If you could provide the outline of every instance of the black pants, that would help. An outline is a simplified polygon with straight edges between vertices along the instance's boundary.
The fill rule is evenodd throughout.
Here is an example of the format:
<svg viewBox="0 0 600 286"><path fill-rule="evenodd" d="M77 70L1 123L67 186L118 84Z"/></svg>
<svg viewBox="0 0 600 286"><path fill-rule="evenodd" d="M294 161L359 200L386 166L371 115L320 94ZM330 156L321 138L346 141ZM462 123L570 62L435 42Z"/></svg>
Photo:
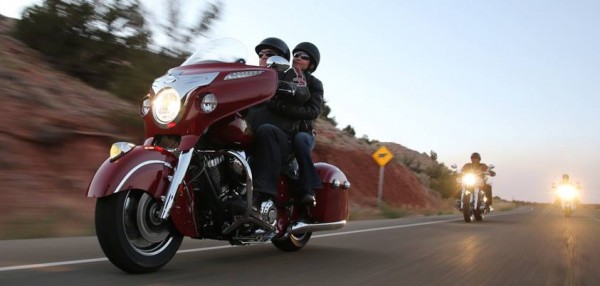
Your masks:
<svg viewBox="0 0 600 286"><path fill-rule="evenodd" d="M487 184L485 185L484 186L484 191L488 200L488 205L490 205L491 207L493 199L492 198L492 186L488 184Z"/></svg>
<svg viewBox="0 0 600 286"><path fill-rule="evenodd" d="M288 135L276 126L269 124L262 124L255 132L254 136L250 163L253 179L254 194L261 196L267 195L270 196L275 196L277 192L277 187L278 179L285 161L291 154L291 148L290 139Z"/></svg>
<svg viewBox="0 0 600 286"><path fill-rule="evenodd" d="M297 132L294 137L292 144L294 153L299 166L300 186L301 190L305 192L309 191L313 191L316 189L322 188L322 184L311 157L311 151L315 145L315 139L312 134L304 132Z"/></svg>

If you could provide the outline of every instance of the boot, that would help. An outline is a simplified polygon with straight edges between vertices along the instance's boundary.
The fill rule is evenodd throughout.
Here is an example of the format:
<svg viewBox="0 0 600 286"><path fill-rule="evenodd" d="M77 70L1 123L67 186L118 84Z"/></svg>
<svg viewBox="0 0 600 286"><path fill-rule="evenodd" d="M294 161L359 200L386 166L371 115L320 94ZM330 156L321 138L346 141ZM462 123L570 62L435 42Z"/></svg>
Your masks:
<svg viewBox="0 0 600 286"><path fill-rule="evenodd" d="M264 195L258 192L255 192L253 195L252 207L251 214L253 216L260 219L261 217L261 206L263 201L265 200Z"/></svg>
<svg viewBox="0 0 600 286"><path fill-rule="evenodd" d="M314 190L306 190L302 196L300 200L300 203L309 205L316 206L315 194Z"/></svg>

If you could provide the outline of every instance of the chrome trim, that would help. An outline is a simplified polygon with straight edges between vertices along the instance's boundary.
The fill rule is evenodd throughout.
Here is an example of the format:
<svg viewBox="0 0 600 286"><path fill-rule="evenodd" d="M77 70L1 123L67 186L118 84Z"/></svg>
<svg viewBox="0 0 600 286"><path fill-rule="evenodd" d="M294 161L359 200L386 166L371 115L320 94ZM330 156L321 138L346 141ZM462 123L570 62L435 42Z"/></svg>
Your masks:
<svg viewBox="0 0 600 286"><path fill-rule="evenodd" d="M152 257L163 252L171 243L173 239L173 237L169 237L167 242L160 248L156 250L149 253L140 251L137 246L132 245L130 241L128 240L127 239L128 242L137 253L143 255L143 256Z"/></svg>
<svg viewBox="0 0 600 286"><path fill-rule="evenodd" d="M472 196L473 202L473 210L477 210L479 208L478 201L479 191L480 191L478 187L475 187L474 190L474 195Z"/></svg>
<svg viewBox="0 0 600 286"><path fill-rule="evenodd" d="M171 87L175 89L179 94L181 99L187 96L188 93L199 87L205 86L210 84L218 76L219 72L208 73L187 75L179 75L167 74L163 76L158 78L153 82L152 87L153 94L155 95L162 89L166 87ZM170 84L166 82L171 81Z"/></svg>
<svg viewBox="0 0 600 286"><path fill-rule="evenodd" d="M143 166L151 164L162 164L172 169L173 168L169 163L159 160L150 160L142 163L138 165L129 171L121 181L120 183L115 190L114 193L116 193L120 191L124 183L128 180L130 176Z"/></svg>
<svg viewBox="0 0 600 286"><path fill-rule="evenodd" d="M333 230L341 228L346 225L346 219L341 221L325 223L319 223L309 224L311 223L298 222L290 227L288 233L291 234L303 234L301 233L320 231Z"/></svg>
<svg viewBox="0 0 600 286"><path fill-rule="evenodd" d="M226 153L234 157L239 160L242 164L247 175L246 185L247 207L244 217L244 218L248 218L250 214L252 209L253 195L253 182L252 173L249 165L245 158L238 152L230 151L230 150Z"/></svg>
<svg viewBox="0 0 600 286"><path fill-rule="evenodd" d="M160 218L165 220L169 217L171 209L172 208L176 193L179 186L183 180L189 166L193 154L194 148L192 148L185 152L182 152L179 158L177 166L174 173L173 178L169 186L169 187L161 213Z"/></svg>
<svg viewBox="0 0 600 286"><path fill-rule="evenodd" d="M257 76L263 73L265 71L255 70L253 71L242 71L232 72L228 74L224 77L224 80L232 80Z"/></svg>

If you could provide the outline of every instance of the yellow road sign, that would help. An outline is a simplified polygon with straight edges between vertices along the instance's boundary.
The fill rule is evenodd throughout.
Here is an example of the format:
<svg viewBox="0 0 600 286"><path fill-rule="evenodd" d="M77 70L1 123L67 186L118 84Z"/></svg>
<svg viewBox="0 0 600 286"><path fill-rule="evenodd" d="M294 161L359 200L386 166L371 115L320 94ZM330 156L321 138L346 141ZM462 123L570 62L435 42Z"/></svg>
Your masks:
<svg viewBox="0 0 600 286"><path fill-rule="evenodd" d="M373 159L381 166L383 167L384 166L394 157L392 153L385 146L381 146L376 152L372 154Z"/></svg>

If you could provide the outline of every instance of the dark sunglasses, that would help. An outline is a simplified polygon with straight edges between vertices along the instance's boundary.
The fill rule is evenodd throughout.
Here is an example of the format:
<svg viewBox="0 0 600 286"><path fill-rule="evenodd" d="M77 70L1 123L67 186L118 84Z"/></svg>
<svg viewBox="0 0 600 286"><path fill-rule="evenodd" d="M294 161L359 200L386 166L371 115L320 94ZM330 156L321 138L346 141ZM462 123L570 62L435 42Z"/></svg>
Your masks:
<svg viewBox="0 0 600 286"><path fill-rule="evenodd" d="M299 58L303 60L310 60L310 56L302 53L296 53L292 56L294 56L294 58Z"/></svg>
<svg viewBox="0 0 600 286"><path fill-rule="evenodd" d="M261 58L265 56L268 58L273 56L278 55L274 52L269 52L261 53L263 52L259 53L258 54L259 58Z"/></svg>

